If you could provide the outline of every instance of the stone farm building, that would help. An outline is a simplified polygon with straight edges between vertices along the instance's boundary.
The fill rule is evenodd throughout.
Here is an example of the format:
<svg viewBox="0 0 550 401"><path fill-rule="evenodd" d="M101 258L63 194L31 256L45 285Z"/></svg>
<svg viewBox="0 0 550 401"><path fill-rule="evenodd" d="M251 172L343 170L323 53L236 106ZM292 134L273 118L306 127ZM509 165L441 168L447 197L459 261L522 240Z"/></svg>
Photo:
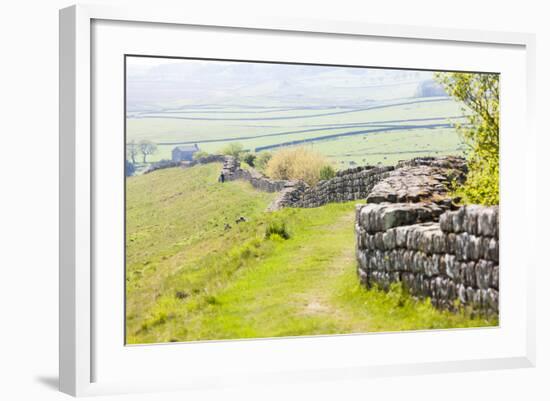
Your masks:
<svg viewBox="0 0 550 401"><path fill-rule="evenodd" d="M200 150L197 144L193 145L177 146L172 151L172 161L176 162L185 161L193 161L193 154Z"/></svg>

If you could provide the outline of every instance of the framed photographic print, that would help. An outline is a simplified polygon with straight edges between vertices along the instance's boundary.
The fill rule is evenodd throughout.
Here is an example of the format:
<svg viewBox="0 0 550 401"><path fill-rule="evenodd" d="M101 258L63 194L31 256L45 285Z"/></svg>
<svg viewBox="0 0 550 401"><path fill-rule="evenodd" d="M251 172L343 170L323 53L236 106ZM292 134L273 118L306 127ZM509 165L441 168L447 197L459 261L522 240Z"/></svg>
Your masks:
<svg viewBox="0 0 550 401"><path fill-rule="evenodd" d="M522 188L533 183L534 158L532 121L534 39L531 35L316 21L263 19L228 21L147 10L76 6L60 11L60 180L61 184L60 339L60 388L73 395L202 388L258 382L347 378L529 366L534 364L534 300L532 270L536 260L527 237L536 213Z"/></svg>

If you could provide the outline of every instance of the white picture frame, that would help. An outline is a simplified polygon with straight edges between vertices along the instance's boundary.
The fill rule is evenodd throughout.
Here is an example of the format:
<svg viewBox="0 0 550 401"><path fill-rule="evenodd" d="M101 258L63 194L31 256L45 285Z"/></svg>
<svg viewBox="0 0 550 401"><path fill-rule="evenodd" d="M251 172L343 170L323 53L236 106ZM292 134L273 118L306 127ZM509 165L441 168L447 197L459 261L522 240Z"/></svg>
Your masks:
<svg viewBox="0 0 550 401"><path fill-rule="evenodd" d="M522 72L516 82L524 96L519 100L525 107L517 122L524 130L524 147L515 148L522 162L517 171L501 170L510 179L532 184L534 177L526 173L535 170L535 134L533 129L534 95L534 35L521 33L491 32L406 26L378 25L356 22L279 19L275 18L230 20L222 17L189 15L183 10L164 10L152 8L131 8L121 9L104 6L79 5L60 10L60 342L60 390L74 396L174 389L191 389L243 384L250 381L275 383L282 382L346 378L357 379L380 376L535 366L534 280L532 272L537 261L534 256L525 259L518 291L521 301L516 315L522 320L509 325L518 325L511 353L480 353L464 358L423 361L411 357L405 362L379 360L366 363L350 360L331 367L331 357L344 342L362 346L363 342L383 337L366 335L294 340L221 342L194 345L186 349L194 359L202 355L213 359L217 353L233 357L256 353L270 341L275 348L271 351L287 355L301 351L314 355L322 349L330 350L325 361L317 364L297 363L295 369L284 369L295 362L283 358L276 363L277 369L271 371L245 368L234 377L221 369L210 376L202 374L198 366L196 373L188 372L185 380L175 376L133 380L112 375L107 380L98 380L97 352L104 349L101 342L97 345L97 324L102 318L94 307L93 296L100 282L94 274L94 233L97 229L95 195L96 157L104 151L93 139L94 112L92 78L96 63L94 46L100 46L92 40L94 23L101 21L153 24L164 26L242 30L253 36L255 32L317 35L325 37L337 37L344 41L353 38L376 38L391 41L407 40L476 48L486 46L518 49L517 60ZM503 219L513 223L501 226L503 230L514 231L517 219L534 225L536 208L502 208ZM449 339L468 337L470 342L480 340L487 333L487 342L495 331L458 331L442 334ZM147 364L161 359L146 360L138 346L130 357L134 364L142 360ZM161 358L172 359L171 346L157 345ZM400 336L421 337L427 334L400 333L385 336L391 342ZM120 296L107 291L102 294L116 302ZM514 198L516 205L527 205L524 198ZM527 250L533 245L526 242L522 245ZM110 330L109 326L102 324L103 330Z"/></svg>

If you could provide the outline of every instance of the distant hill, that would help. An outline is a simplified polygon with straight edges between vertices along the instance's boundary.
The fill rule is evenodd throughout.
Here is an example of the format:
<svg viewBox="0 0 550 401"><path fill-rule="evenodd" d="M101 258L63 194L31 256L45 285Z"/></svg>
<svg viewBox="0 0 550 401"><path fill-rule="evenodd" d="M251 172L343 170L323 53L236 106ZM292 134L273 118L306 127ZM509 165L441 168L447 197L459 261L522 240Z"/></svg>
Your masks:
<svg viewBox="0 0 550 401"><path fill-rule="evenodd" d="M366 98L378 101L413 97L419 84L432 80L432 73L427 71L305 65L271 64L247 62L229 62L186 60L162 60L148 67L133 65L139 61L130 57L128 61L127 84L127 105L128 111L158 110L163 108L207 104L234 104L238 98L238 103L269 105L302 106L309 106L362 104Z"/></svg>

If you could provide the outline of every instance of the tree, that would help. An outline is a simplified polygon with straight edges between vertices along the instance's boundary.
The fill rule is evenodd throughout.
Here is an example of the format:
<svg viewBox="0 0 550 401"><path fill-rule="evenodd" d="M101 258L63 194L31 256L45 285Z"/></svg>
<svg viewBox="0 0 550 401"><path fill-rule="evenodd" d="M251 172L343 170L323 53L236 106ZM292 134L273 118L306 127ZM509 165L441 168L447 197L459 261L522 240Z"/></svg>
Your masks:
<svg viewBox="0 0 550 401"><path fill-rule="evenodd" d="M242 153L244 148L242 144L238 143L230 143L222 149L221 153L225 155L228 155L236 157L234 158L239 158L240 154Z"/></svg>
<svg viewBox="0 0 550 401"><path fill-rule="evenodd" d="M149 155L153 154L157 151L157 147L156 144L150 141L146 140L143 140L139 142L139 148L140 150L143 155L143 163L146 163L146 157Z"/></svg>
<svg viewBox="0 0 550 401"><path fill-rule="evenodd" d="M251 167L254 167L255 163L256 155L252 153L248 152L247 152L243 154L242 159L243 161Z"/></svg>
<svg viewBox="0 0 550 401"><path fill-rule="evenodd" d="M131 163L135 165L136 163L135 159L139 151L139 149L138 144L134 141L136 140L133 140L126 144L126 155L131 161Z"/></svg>
<svg viewBox="0 0 550 401"><path fill-rule="evenodd" d="M468 125L456 124L457 128L463 137L468 149L467 153L469 170L466 183L456 191L468 202L486 204L499 204L499 124L500 118L499 95L499 76L495 74L473 73L435 73L435 79L442 84L448 94L458 100L464 105L463 109Z"/></svg>

